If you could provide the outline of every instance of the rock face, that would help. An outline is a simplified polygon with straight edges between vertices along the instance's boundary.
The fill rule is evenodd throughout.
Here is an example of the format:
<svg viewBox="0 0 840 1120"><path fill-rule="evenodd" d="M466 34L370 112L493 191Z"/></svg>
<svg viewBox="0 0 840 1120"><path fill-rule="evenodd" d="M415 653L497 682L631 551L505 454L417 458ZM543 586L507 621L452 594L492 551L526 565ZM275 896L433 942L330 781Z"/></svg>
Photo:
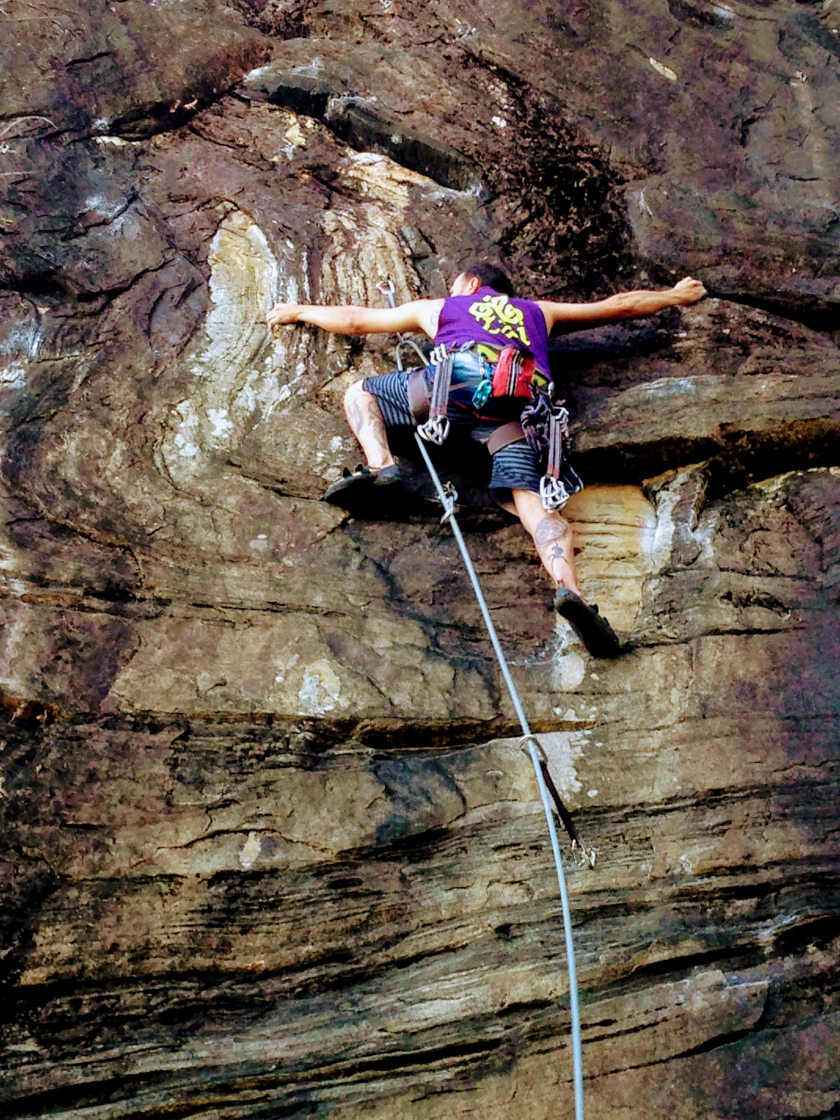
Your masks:
<svg viewBox="0 0 840 1120"><path fill-rule="evenodd" d="M698 273L714 298L649 320L556 338L552 361L573 415L583 492L570 503L583 585L629 643L620 661L595 663L549 611L550 590L526 538L486 498L487 463L449 446L439 460L461 494L461 519L525 705L596 866L568 866L581 985L587 1113L598 1120L826 1117L840 1116L838 723L840 719L840 367L838 4L788 1L406 4L399 0L78 3L53 10L13 0L0 11L0 362L0 806L2 1114L12 1117L297 1117L532 1120L571 1114L568 992L559 898L535 783L458 553L407 443L410 500L395 520L358 522L316 499L358 454L340 411L346 385L392 365L392 339L346 339L301 327L266 336L264 314L275 299L379 304L378 279L392 277L399 300L443 294L452 271L476 253L502 258L528 293L574 300Z"/></svg>

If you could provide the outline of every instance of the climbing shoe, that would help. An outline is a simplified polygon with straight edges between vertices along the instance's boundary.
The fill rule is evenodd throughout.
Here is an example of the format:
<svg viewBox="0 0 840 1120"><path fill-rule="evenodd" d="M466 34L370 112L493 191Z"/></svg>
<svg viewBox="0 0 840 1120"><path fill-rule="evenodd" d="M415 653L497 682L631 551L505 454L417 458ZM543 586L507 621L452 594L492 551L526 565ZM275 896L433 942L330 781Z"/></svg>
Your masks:
<svg viewBox="0 0 840 1120"><path fill-rule="evenodd" d="M378 470L371 470L368 466L361 465L351 472L348 468L344 468L342 478L331 485L322 497L323 501L345 508L355 508L363 504L367 497L373 497L373 488L393 487L392 494L397 492L401 478L399 467L396 463Z"/></svg>
<svg viewBox="0 0 840 1120"><path fill-rule="evenodd" d="M596 605L589 606L577 595L568 589L562 587L557 590L554 600L554 610L567 621L584 644L591 655L596 658L612 658L621 654L621 647L618 639L608 621L600 615Z"/></svg>

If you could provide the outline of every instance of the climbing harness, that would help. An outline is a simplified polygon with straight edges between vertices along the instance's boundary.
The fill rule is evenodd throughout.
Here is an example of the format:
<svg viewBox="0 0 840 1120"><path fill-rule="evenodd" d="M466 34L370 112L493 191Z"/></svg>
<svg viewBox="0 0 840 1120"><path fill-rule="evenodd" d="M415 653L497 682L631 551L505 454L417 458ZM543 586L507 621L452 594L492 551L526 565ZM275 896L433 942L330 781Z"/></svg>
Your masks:
<svg viewBox="0 0 840 1120"><path fill-rule="evenodd" d="M559 815L572 841L572 850L579 849L589 866L594 866L596 852L583 848L573 823L550 776L544 751L530 728L470 556L455 514L457 494L451 485L442 483L426 447L429 437L422 434L418 428L415 432L415 439L444 510L440 524L449 524L455 537L485 624L506 686L523 733L519 745L531 758L544 809L557 873L563 920L568 969L575 1108L575 1120L584 1120L583 1075L579 999L570 906L561 853L550 798L554 800ZM377 291L387 296L391 307L396 307L393 283L388 280L377 283ZM396 353L398 370L402 370L401 348L409 344L400 335Z"/></svg>
<svg viewBox="0 0 840 1120"><path fill-rule="evenodd" d="M525 438L541 462L546 462L545 471L540 481L540 495L543 506L548 512L561 510L572 495L583 489L583 484L563 452L569 440L569 415L563 402L553 400L553 387L536 368L533 356L512 346L506 346L493 353L494 362L488 362L489 348L481 344L475 348L487 372L474 390L472 404L477 410L492 400L524 398L528 400L519 418L501 425L486 442L491 456L508 445ZM403 370L402 350L411 347L419 355L424 367L431 366L434 370L431 393L428 388L424 369L414 369L408 383L409 404L422 440L441 446L449 435L450 423L447 414L454 362L458 354L474 349L474 343L468 341L453 352L445 344L435 347L428 359L416 344L398 334L396 353L398 369ZM395 307L394 286L390 278L378 282L375 289Z"/></svg>

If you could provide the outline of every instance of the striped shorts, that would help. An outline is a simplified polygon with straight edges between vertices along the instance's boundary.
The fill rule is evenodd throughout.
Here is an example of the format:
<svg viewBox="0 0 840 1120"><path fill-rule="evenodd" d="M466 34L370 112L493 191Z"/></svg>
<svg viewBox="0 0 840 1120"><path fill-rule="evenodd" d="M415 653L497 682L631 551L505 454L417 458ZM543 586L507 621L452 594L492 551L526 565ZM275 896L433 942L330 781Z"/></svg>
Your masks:
<svg viewBox="0 0 840 1120"><path fill-rule="evenodd" d="M465 435L478 442L485 443L496 429L508 421L510 417L495 421L477 416L471 406L472 394L482 375L480 360L472 352L456 356L449 399L448 416L450 420L452 435ZM526 440L522 439L499 450L493 457L489 491L495 501L507 508L511 506L511 491L515 489L539 493L542 474L537 456ZM387 428L406 426L414 427L407 390L409 371L395 371L391 373L364 379L363 388L375 397ZM427 377L434 377L430 366Z"/></svg>

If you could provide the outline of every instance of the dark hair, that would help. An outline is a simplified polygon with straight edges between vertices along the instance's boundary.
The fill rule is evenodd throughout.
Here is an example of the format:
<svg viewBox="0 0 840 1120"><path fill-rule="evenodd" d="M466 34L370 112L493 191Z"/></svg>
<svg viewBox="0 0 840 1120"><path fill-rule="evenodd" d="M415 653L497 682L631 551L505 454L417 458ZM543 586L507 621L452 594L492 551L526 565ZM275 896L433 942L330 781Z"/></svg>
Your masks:
<svg viewBox="0 0 840 1120"><path fill-rule="evenodd" d="M510 297L514 296L513 284L507 275L497 266L487 262L468 263L462 270L466 276L478 278L483 286L491 287L496 291Z"/></svg>

